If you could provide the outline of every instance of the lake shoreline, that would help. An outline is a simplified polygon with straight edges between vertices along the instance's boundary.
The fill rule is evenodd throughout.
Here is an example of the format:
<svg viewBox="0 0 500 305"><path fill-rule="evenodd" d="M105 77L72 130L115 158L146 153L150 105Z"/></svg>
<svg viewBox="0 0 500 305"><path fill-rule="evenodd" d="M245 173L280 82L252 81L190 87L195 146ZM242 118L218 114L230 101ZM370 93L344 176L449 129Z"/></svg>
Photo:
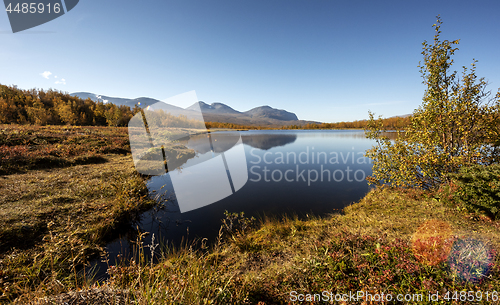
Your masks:
<svg viewBox="0 0 500 305"><path fill-rule="evenodd" d="M14 185L27 193L6 190L2 195L4 217L8 211L11 218L5 218L13 230L0 232L3 241L5 236L39 240L34 245L2 252L0 257L2 285L0 301L24 303L37 302L48 296L47 302L63 297L67 300L75 300L85 293L139 301L144 304L152 300L161 303L271 303L284 304L290 301L292 291L305 296L325 291L340 292L357 291L387 292L389 287L393 293L437 291L456 289L500 291L498 260L492 261L492 270L481 283L467 282L452 276L447 260L431 266L421 260L422 253L414 252L412 242L417 231L429 220L446 223L450 228L454 240L476 239L493 249L500 250L500 223L459 209L448 198L451 192L445 188L437 192L429 192L376 187L359 201L345 208L342 215L305 219L276 217L254 221L241 215L232 218L235 224L229 229L221 223L220 238L212 247L198 239L198 247L159 248L156 243L139 245L138 253L150 253L152 247L157 247L155 253L159 263L151 265L143 254L138 260L125 262L109 269L110 278L103 289L91 293L93 282L82 276L82 264L89 261L91 254L99 252L99 246L104 244L105 236L120 229L119 223L128 224L137 213L155 204L146 197L145 177L136 174L130 154L102 154L97 152L106 162L42 169L29 169L3 176L2 185ZM117 152L127 148L123 129L105 128L97 132L77 128L66 134L67 127L61 127L50 132L62 132L74 141L60 142L68 151L69 159L73 144L84 145L93 137L114 139L103 147L112 147ZM16 137L32 141L37 138L38 127L20 127ZM17 200L18 208L5 209L7 202L11 205ZM37 139L51 140L46 135ZM386 275L385 270L390 270L393 276Z"/></svg>
<svg viewBox="0 0 500 305"><path fill-rule="evenodd" d="M0 181L0 205L2 226L0 230L0 260L2 283L0 290L0 302L36 288L50 279L70 286L81 285L83 266L100 254L105 243L115 238L118 232L129 226L142 212L151 208L156 203L149 199L144 177L136 173L130 152L126 128L118 128L57 126L1 125L0 144L2 148L2 167L4 171Z"/></svg>
<svg viewBox="0 0 500 305"><path fill-rule="evenodd" d="M348 294L350 290L397 296L408 294L426 296L430 293L439 293L442 299L447 291L476 290L500 291L498 257L491 257L491 268L481 281L462 279L453 273L454 269L449 264L450 258L457 254L451 251L446 259L433 261L434 257L420 248L415 248L415 240L424 242L429 235L418 235L428 225L448 226L451 231L450 235L441 234L433 235L443 244L434 251L450 251L446 244L450 239L455 243L463 241L476 240L490 249L500 249L500 223L481 216L459 211L443 198L449 194L444 191L442 199L436 200L436 193L380 187L371 191L359 202L345 208L343 215L302 220L296 218L266 219L257 224L239 214L238 219L254 224L245 229L238 225L229 230L223 224L219 241L212 247L203 246L203 241L196 241L200 247L189 245L176 249L164 248L155 253L161 257L157 263L151 264L144 258L154 244L144 244L137 249L141 254L137 260L122 263L109 269L111 276L104 291L84 287L80 292L64 293L46 300L76 300L82 295L105 295L107 299L118 298L144 303L154 301L163 304L184 303L197 304L206 299L215 303L254 304L261 302L286 305L293 298L300 295L305 298L326 292ZM431 300L424 299L418 303L433 304ZM345 304L360 303L362 299Z"/></svg>

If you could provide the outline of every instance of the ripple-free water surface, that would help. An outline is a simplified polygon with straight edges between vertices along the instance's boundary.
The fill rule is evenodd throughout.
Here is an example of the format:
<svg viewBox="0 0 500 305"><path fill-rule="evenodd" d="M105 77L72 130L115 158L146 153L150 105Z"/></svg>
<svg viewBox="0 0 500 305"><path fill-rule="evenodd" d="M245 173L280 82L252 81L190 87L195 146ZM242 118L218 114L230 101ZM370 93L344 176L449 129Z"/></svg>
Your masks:
<svg viewBox="0 0 500 305"><path fill-rule="evenodd" d="M362 130L282 130L265 131L241 131L248 171L248 180L242 188L232 195L214 203L185 213L180 213L169 174L153 177L146 183L151 195L158 198L161 207L143 213L140 223L136 224L142 232L150 232L143 241L145 245L150 244L153 232L157 241L179 245L184 239L207 238L211 243L215 240L224 217L224 211L235 212L245 211L245 216L274 216L279 218L283 214L296 215L302 218L308 215L324 216L330 213L337 213L346 206L361 199L368 192L368 185L364 177L371 175L371 162L364 154L375 142L366 138ZM118 253L125 254L131 251L129 240L135 240L136 236L131 230L107 246L111 264ZM185 167L210 158L213 153L197 146L196 137L189 141L188 147L197 150L197 156L186 162ZM218 141L224 141L224 131L218 134ZM207 172L202 174L209 180L212 173ZM198 191L193 186L193 192Z"/></svg>

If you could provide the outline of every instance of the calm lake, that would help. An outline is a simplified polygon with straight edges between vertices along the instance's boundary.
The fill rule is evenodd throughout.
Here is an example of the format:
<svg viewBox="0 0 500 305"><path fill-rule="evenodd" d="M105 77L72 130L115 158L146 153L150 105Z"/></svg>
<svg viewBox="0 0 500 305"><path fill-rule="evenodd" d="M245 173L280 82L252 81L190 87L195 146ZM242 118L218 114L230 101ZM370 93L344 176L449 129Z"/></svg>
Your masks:
<svg viewBox="0 0 500 305"><path fill-rule="evenodd" d="M263 131L243 131L238 133L243 143L244 156L239 158L246 158L246 171L240 187L235 187L237 182L233 171L230 175L233 179L231 195L207 205L181 213L181 209L176 199L171 177L175 177L213 157L214 153L200 145L206 135L193 136L184 144L197 151L197 156L187 161L180 170L171 171L165 175L152 177L147 184L149 191L160 203L158 207L143 214L139 223L133 226L143 232L150 232L143 241L145 245L150 244L153 232L157 242L180 244L183 239L206 238L211 242L215 240L224 217L224 211L235 212L244 211L246 217L279 216L284 214L293 215L303 218L309 215L323 216L333 213L338 213L341 209L363 197L370 189L364 177L371 175L371 161L363 155L375 142L366 138L363 130L267 130ZM106 246L112 264L117 254L130 253L131 245L128 240L136 240L132 230ZM216 132L220 152L230 148L234 143L234 132ZM215 174L209 165L197 172L197 176L202 176L209 183ZM204 197L205 190L202 185L194 186L189 190Z"/></svg>

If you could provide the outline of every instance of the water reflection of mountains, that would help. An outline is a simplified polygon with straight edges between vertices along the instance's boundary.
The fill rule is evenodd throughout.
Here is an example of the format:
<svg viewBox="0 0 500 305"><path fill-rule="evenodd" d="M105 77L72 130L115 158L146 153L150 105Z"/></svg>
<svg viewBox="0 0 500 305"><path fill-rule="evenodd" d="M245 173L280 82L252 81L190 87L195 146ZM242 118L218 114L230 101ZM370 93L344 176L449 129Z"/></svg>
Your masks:
<svg viewBox="0 0 500 305"><path fill-rule="evenodd" d="M297 134L283 134L279 135L275 134L254 134L252 135L242 135L243 143L248 145L254 148L257 148L263 150L268 150L274 147L284 146L291 143L295 142L297 138Z"/></svg>
<svg viewBox="0 0 500 305"><path fill-rule="evenodd" d="M268 150L274 147L278 147L287 145L293 143L297 140L298 135L296 134L285 133L281 134L249 134L234 132L229 132L225 133L220 133L202 134L189 137L189 141L184 141L184 144L200 153L206 153L212 149L216 152L223 152L228 150L234 146L238 140L240 134L243 143L257 149ZM367 135L363 132L338 132L318 135L314 133L309 134L305 133L299 136L306 137L310 136L315 137L324 137L365 139ZM394 141L397 137L397 132L382 132L383 137L385 136ZM208 138L211 138L212 148L209 145Z"/></svg>
<svg viewBox="0 0 500 305"><path fill-rule="evenodd" d="M181 141L181 143L198 152L203 154L212 150L215 152L223 152L228 150L234 146L239 139L239 133L235 132L228 133L216 133L191 136L188 140ZM274 147L283 146L295 142L297 138L297 134L257 134L247 135L241 134L241 138L244 144L263 150L268 150ZM211 142L208 142L209 138Z"/></svg>

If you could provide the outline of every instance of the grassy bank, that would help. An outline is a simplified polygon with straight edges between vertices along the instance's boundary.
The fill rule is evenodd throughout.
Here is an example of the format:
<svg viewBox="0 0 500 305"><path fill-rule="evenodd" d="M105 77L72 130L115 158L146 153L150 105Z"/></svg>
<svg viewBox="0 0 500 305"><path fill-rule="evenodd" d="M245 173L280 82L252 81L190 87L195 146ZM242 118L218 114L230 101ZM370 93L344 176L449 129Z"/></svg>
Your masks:
<svg viewBox="0 0 500 305"><path fill-rule="evenodd" d="M110 269L111 279L106 285L45 299L46 303L76 300L83 295L97 304L103 300L118 301L127 304L284 304L294 303L319 304L318 300L299 302L299 296L314 298L315 293L324 298L323 291L344 294L361 292L396 297L410 295L412 299L401 303L420 304L453 303L495 303L500 286L498 260L494 253L500 246L500 222L466 212L448 200L450 192L446 189L431 193L383 188L373 190L359 202L346 208L343 215L302 220L296 219L266 219L254 224L253 229L243 231L241 224L252 222L240 217L233 220L233 226L221 226L221 239L212 247L206 248L201 240L197 247L186 247L179 249L155 248L157 245L143 245L137 250L161 256L160 263L152 265L143 256ZM325 302L339 304L371 304L365 299L359 298ZM440 302L428 301L429 293L439 293ZM466 300L468 291L474 291L474 302Z"/></svg>
<svg viewBox="0 0 500 305"><path fill-rule="evenodd" d="M6 296L20 294L35 288L44 286L55 292L64 291L66 287L78 286L83 279L77 273L93 254L98 254L102 244L114 236L119 229L133 219L139 212L152 206L152 202L147 199L147 191L141 177L136 174L130 156L120 156L110 155L104 157L107 162L100 164L78 165L66 168L37 171L3 177L1 192L0 215L3 226L0 232L2 254L0 264L2 268L3 284L2 291ZM60 291L55 284L60 284Z"/></svg>
<svg viewBox="0 0 500 305"><path fill-rule="evenodd" d="M112 238L142 211L151 207L153 203L147 196L144 178L137 174L132 161L126 128L47 126L42 127L22 125L0 125L0 223L0 302L8 302L19 296L34 292L38 294L54 294L85 286L84 267L92 257L98 256L104 243Z"/></svg>
<svg viewBox="0 0 500 305"><path fill-rule="evenodd" d="M243 233L234 228L228 237L213 248L197 252L188 248L175 251L164 249L161 262L153 266L144 261L134 261L111 269L112 278L108 286L117 291L128 290L128 297L140 304L287 304L293 300L292 290L299 294L320 294L324 291L342 293L362 291L374 294L392 294L395 299L398 294L424 295L423 301L410 301L406 303L437 303L426 301L428 293L439 293L444 304L453 301L453 294L449 294L449 302L444 300L447 291L457 291L460 304L460 291L484 292L482 303L492 303L491 292L500 290L498 261L492 254L500 246L499 223L480 216L467 213L447 203L443 192L433 194L389 189L375 189L359 202L345 209L345 214L306 220L290 219L261 221L250 233ZM348 304L363 304L361 299L356 301L348 300ZM461 266L452 265L460 257ZM489 271L478 267L488 265ZM488 302L485 294L490 291ZM310 304L321 302L303 302ZM148 252L150 248L141 249Z"/></svg>
<svg viewBox="0 0 500 305"><path fill-rule="evenodd" d="M493 303L494 291L500 292L499 260L495 254L500 248L500 223L478 214L471 214L453 200L454 188L448 186L433 192L384 188L375 189L358 202L344 209L343 215L304 219L262 219L254 222L239 215L228 215L221 227L219 240L212 246L207 246L205 239L176 250L155 244L145 245L137 241L139 255L135 259L109 268L110 280L102 285L81 277L83 267L92 254L100 253L100 247L142 210L151 206L152 202L146 198L144 179L135 172L128 145L126 130L118 128L15 127L3 126L2 151L25 151L27 155L3 153L1 166L10 160L0 180L0 220L3 224L0 230L0 302L26 304L278 304L298 303L299 296L314 298L315 293L324 298L323 291L344 294L361 292L374 294L409 295L414 299L405 303L437 304L427 300L428 293L439 293L441 303ZM49 155L58 159L57 166L36 167L31 160L42 160ZM72 145L83 145L79 155L88 153L88 162L75 161L79 153L70 153ZM461 300L461 291L474 291L474 301L478 300L478 291L482 292L480 302ZM326 303L362 304L366 299L349 299ZM145 253L153 253L160 261L154 265L145 259ZM107 143L96 149L95 137ZM62 152L44 155L47 147ZM64 134L52 142L59 132ZM317 300L302 303L322 303Z"/></svg>

